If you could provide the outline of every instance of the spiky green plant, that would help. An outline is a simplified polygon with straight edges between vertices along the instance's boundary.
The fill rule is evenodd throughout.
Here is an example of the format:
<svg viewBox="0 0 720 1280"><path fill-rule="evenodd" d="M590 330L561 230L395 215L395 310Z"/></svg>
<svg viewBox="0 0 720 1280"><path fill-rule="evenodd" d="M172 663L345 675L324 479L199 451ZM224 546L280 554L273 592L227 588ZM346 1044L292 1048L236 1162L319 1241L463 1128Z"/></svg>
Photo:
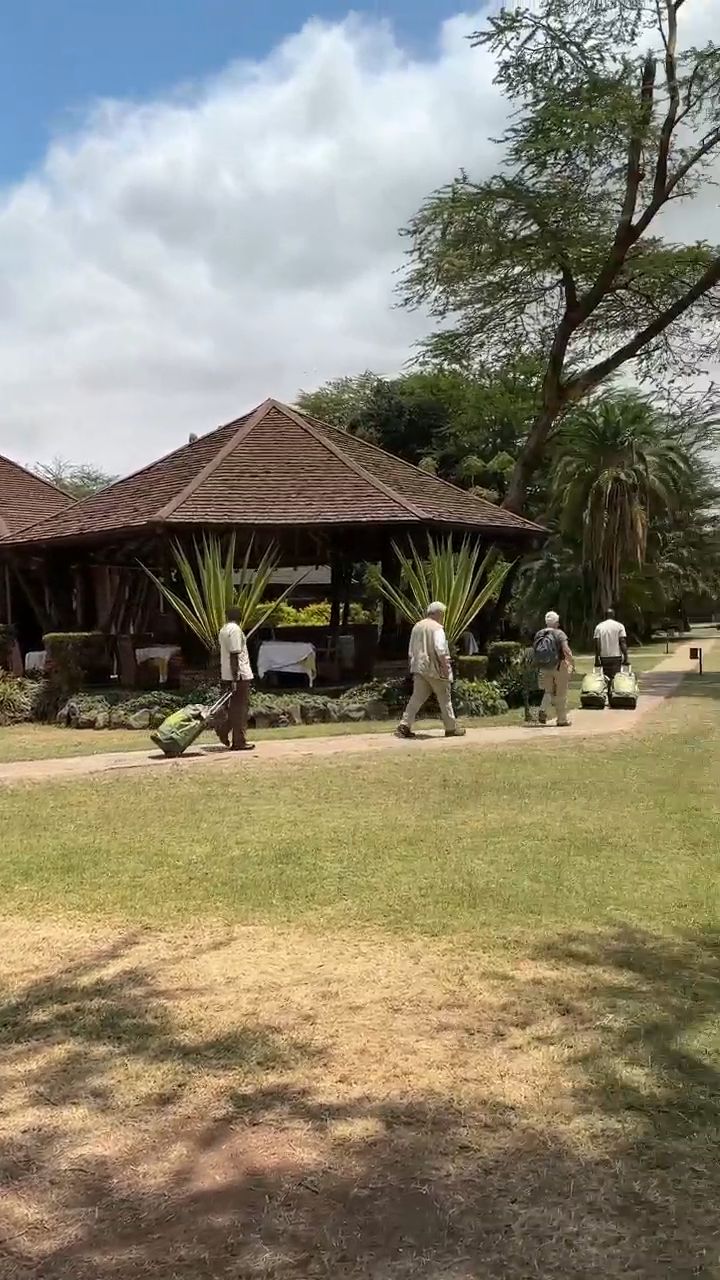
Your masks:
<svg viewBox="0 0 720 1280"><path fill-rule="evenodd" d="M487 603L496 598L511 565L498 559L493 550L481 557L480 547L467 538L458 546L454 546L451 537L437 542L429 535L426 552L421 553L412 542L407 554L394 543L393 548L401 568L401 587L397 586L384 577L379 578L379 589L386 600L412 625L423 616L431 602L438 601L446 605L444 625L449 645L453 648Z"/></svg>
<svg viewBox="0 0 720 1280"><path fill-rule="evenodd" d="M149 569L143 566L150 579L183 622L212 654L218 647L218 634L226 620L227 610L232 606L240 610L240 625L248 636L252 635L299 583L299 577L275 600L266 601L265 597L279 559L277 547L273 544L265 551L256 566L252 567L253 541L248 546L240 570L240 585L235 588L235 537L233 533L224 552L220 539L214 535L203 535L201 542L194 541L194 559L178 544L173 545L173 554L185 595L180 594Z"/></svg>

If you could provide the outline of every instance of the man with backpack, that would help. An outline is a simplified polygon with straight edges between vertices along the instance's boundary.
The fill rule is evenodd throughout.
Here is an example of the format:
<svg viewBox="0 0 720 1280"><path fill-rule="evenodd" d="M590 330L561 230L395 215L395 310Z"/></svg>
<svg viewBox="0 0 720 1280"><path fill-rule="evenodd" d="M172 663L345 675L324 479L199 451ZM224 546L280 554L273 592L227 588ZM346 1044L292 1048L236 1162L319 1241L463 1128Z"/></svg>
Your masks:
<svg viewBox="0 0 720 1280"><path fill-rule="evenodd" d="M567 634L559 627L560 620L557 612L549 611L545 616L545 625L535 636L533 644L533 655L539 683L544 695L539 713L539 724L546 724L551 706L555 709L557 727L568 727L570 723L567 714L567 700L570 677L574 668L573 656L569 646Z"/></svg>

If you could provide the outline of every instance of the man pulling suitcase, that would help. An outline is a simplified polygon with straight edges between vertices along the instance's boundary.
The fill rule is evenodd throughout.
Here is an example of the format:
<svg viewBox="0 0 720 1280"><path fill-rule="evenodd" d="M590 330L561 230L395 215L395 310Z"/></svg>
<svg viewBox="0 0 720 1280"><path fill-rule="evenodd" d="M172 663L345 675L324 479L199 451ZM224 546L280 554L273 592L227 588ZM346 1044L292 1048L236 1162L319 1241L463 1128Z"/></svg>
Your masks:
<svg viewBox="0 0 720 1280"><path fill-rule="evenodd" d="M234 606L227 610L227 619L218 636L221 667L221 684L223 691L230 693L225 716L216 722L215 730L221 742L232 751L252 751L256 747L247 741L247 727L251 684L254 678L248 651L247 640L240 625L241 611Z"/></svg>

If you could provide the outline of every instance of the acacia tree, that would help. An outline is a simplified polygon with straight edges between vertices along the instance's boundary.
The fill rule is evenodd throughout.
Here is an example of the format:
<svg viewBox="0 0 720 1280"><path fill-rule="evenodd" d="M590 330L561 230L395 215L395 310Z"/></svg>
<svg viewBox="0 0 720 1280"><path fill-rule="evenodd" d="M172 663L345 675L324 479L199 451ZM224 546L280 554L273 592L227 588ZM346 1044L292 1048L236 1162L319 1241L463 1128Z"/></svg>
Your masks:
<svg viewBox="0 0 720 1280"><path fill-rule="evenodd" d="M694 0L538 0L531 11L503 9L472 40L494 53L498 81L512 109L500 172L479 183L465 173L431 195L407 228L411 243L402 296L406 305L428 305L442 325L424 344L428 359L464 367L506 359L507 351L540 351L542 359L535 414L504 499L505 506L519 512L558 421L567 410L630 362L639 377L698 370L717 343L720 330L720 246L706 243L680 244L663 236L668 207L692 199L708 176L708 167L720 153L720 45L681 46L680 19Z"/></svg>
<svg viewBox="0 0 720 1280"><path fill-rule="evenodd" d="M96 493L114 482L118 477L106 473L90 464L74 464L57 455L47 464L37 463L34 468L36 474L58 487L70 496L80 500Z"/></svg>

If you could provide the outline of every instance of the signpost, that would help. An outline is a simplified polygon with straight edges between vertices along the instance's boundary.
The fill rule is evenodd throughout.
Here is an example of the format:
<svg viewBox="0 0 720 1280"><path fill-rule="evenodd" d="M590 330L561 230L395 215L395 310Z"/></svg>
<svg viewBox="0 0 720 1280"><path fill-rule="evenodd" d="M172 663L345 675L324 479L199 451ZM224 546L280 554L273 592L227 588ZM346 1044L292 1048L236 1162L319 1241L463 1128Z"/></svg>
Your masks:
<svg viewBox="0 0 720 1280"><path fill-rule="evenodd" d="M690 659L698 662L698 674L703 675L703 651L701 647L691 647L689 651Z"/></svg>

